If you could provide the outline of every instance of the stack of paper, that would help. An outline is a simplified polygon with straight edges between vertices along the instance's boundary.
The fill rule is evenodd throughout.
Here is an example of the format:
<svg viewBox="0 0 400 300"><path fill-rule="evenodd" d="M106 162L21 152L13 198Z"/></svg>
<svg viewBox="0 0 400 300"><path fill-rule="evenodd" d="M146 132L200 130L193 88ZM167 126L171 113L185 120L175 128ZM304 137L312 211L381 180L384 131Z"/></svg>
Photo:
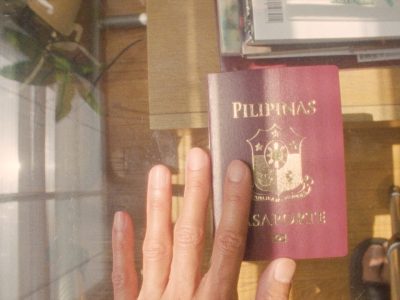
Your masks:
<svg viewBox="0 0 400 300"><path fill-rule="evenodd" d="M217 0L220 21L221 49L221 54L239 54L248 58L267 58L339 55L357 55L359 61L368 60L400 59L400 1L394 0ZM221 23L221 20L225 20L230 16L230 23ZM236 35L235 40L229 39L234 31Z"/></svg>

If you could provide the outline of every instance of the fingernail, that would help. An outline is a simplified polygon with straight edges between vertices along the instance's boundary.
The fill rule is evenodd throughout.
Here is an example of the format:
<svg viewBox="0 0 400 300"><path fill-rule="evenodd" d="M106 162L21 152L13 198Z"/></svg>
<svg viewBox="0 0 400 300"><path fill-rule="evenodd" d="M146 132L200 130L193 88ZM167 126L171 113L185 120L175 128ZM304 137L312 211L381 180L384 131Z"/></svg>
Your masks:
<svg viewBox="0 0 400 300"><path fill-rule="evenodd" d="M114 218L114 223L113 225L115 230L120 231L124 230L126 223L124 213L121 211L119 211L115 213Z"/></svg>
<svg viewBox="0 0 400 300"><path fill-rule="evenodd" d="M205 166L207 162L207 156L204 151L199 148L194 148L192 149L191 149L188 155L187 162L187 166L190 170L194 171L199 170Z"/></svg>
<svg viewBox="0 0 400 300"><path fill-rule="evenodd" d="M296 265L294 261L290 259L284 258L277 260L276 265L274 271L274 279L279 282L284 283L286 284L291 282L296 268Z"/></svg>
<svg viewBox="0 0 400 300"><path fill-rule="evenodd" d="M231 162L228 168L228 177L230 181L239 183L243 178L246 171L246 167L243 162L239 161L235 161Z"/></svg>
<svg viewBox="0 0 400 300"><path fill-rule="evenodd" d="M168 182L168 171L166 167L162 166L156 166L152 168L150 172L150 177L151 185L152 187L157 189L166 187Z"/></svg>
<svg viewBox="0 0 400 300"><path fill-rule="evenodd" d="M384 249L383 246L375 244L377 245L372 244L367 250L364 255L363 260L363 265L364 263L370 267L374 267L379 266L383 264L386 258L386 254Z"/></svg>

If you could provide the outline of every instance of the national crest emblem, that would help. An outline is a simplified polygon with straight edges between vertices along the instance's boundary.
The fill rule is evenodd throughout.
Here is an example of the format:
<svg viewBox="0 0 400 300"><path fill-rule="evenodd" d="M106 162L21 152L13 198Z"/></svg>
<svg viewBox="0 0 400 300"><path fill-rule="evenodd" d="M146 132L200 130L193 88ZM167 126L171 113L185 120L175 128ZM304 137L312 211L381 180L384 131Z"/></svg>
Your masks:
<svg viewBox="0 0 400 300"><path fill-rule="evenodd" d="M311 192L313 181L308 175L303 176L302 163L302 143L305 138L296 133L294 129L290 127L284 131L274 123L268 130L259 129L254 136L247 140L252 149L252 162L254 183L259 192L256 192L255 200L267 200L275 202L286 200L303 198Z"/></svg>

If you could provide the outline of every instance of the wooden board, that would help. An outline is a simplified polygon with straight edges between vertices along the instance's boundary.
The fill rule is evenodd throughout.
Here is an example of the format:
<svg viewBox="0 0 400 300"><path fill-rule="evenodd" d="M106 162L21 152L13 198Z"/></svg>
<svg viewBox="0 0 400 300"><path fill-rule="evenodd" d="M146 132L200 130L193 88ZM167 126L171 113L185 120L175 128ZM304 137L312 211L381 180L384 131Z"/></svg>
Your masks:
<svg viewBox="0 0 400 300"><path fill-rule="evenodd" d="M152 129L187 128L206 127L207 121L207 89L206 74L219 71L219 66L214 1L206 0L188 0L156 1L152 0L147 2L148 22L148 59L150 124Z"/></svg>
<svg viewBox="0 0 400 300"><path fill-rule="evenodd" d="M400 120L400 67L368 67L370 68L350 69L340 70L340 86L342 102L342 113L344 114L345 120L350 121L364 120L365 121L379 121Z"/></svg>

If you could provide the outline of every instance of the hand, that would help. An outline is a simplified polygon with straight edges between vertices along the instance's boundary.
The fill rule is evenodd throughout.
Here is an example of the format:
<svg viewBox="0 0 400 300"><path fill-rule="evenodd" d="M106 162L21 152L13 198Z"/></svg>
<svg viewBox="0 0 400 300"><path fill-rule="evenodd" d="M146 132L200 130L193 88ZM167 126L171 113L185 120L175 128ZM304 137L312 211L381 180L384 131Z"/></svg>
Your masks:
<svg viewBox="0 0 400 300"><path fill-rule="evenodd" d="M216 232L209 270L203 277L201 273L201 261L205 238L205 226L211 178L209 155L197 147L189 152L186 170L186 183L183 208L172 233L171 210L171 175L166 167L159 165L152 168L149 174L147 197L147 228L143 248L143 282L140 292L134 265L134 252L133 225L127 213L117 212L114 219L112 243L113 247L113 283L115 300L136 299L215 299L237 299L237 281L244 252L251 195L251 171L242 161L234 161L229 165L224 184L223 212L219 227ZM291 280L295 270L295 262L289 259L284 258L273 261L261 275L257 292L257 299L287 299L290 291Z"/></svg>

